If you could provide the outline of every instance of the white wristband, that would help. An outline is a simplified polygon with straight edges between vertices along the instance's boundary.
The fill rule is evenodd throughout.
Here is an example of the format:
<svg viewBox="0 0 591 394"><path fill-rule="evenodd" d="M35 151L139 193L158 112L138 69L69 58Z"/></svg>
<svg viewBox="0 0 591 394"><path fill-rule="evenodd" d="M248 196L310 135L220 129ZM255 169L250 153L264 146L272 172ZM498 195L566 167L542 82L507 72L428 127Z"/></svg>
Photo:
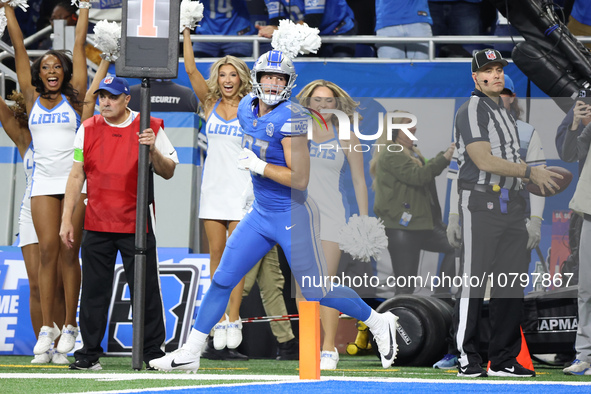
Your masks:
<svg viewBox="0 0 591 394"><path fill-rule="evenodd" d="M92 3L91 3L87 1L80 1L78 7L81 9L88 9L92 8Z"/></svg>
<svg viewBox="0 0 591 394"><path fill-rule="evenodd" d="M256 173L262 176L264 176L264 172L265 168L268 163L262 160L257 158L258 159L254 160L250 168L251 171Z"/></svg>

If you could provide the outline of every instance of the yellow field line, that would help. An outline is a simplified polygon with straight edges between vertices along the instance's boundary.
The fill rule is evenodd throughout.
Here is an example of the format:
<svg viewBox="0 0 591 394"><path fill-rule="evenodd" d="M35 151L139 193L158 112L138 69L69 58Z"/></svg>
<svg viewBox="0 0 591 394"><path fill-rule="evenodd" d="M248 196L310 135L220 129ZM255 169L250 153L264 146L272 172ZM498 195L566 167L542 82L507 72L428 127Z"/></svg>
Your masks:
<svg viewBox="0 0 591 394"><path fill-rule="evenodd" d="M34 364L24 365L16 365L4 364L0 364L0 367L15 368L41 368L62 369L67 369L69 365L54 365L42 364L38 365Z"/></svg>

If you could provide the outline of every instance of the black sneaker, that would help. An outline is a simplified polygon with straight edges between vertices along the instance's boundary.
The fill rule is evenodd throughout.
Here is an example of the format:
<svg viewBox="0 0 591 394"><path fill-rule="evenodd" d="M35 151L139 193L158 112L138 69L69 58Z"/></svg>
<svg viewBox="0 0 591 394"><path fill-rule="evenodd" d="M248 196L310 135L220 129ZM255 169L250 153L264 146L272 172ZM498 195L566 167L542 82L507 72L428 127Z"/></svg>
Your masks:
<svg viewBox="0 0 591 394"><path fill-rule="evenodd" d="M69 365L69 369L76 370L91 370L95 371L102 370L102 367L98 359L93 361L89 361L88 359L78 359L73 363Z"/></svg>
<svg viewBox="0 0 591 394"><path fill-rule="evenodd" d="M248 361L249 357L236 351L238 350L225 348L220 350L215 349L210 341L208 341L201 354L201 357L206 359L213 360L227 360L244 361Z"/></svg>
<svg viewBox="0 0 591 394"><path fill-rule="evenodd" d="M278 343L277 348L277 355L276 360L299 360L299 345L297 340L298 339L294 338L284 343Z"/></svg>
<svg viewBox="0 0 591 394"><path fill-rule="evenodd" d="M458 372L457 376L460 377L488 377L487 373L480 365L476 364L470 364L466 367L458 366Z"/></svg>
<svg viewBox="0 0 591 394"><path fill-rule="evenodd" d="M535 371L527 369L522 366L518 363L514 363L509 366L499 368L491 366L489 372L488 371L489 376L502 377L536 377Z"/></svg>
<svg viewBox="0 0 591 394"><path fill-rule="evenodd" d="M248 361L249 357L239 352L235 349L230 349L226 348L222 350L226 351L224 360L244 361Z"/></svg>

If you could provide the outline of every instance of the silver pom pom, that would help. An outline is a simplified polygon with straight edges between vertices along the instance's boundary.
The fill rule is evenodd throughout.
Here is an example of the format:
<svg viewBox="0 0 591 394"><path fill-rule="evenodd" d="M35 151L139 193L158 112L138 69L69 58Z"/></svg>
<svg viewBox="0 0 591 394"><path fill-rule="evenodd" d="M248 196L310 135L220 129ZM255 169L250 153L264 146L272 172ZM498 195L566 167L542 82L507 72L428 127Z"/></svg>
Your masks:
<svg viewBox="0 0 591 394"><path fill-rule="evenodd" d="M26 12L29 6L27 2L27 0L1 0L5 3L14 8L18 7L22 9L22 10Z"/></svg>
<svg viewBox="0 0 591 394"><path fill-rule="evenodd" d="M4 8L0 8L0 37L2 36L4 32L7 25L7 19L5 15L5 10Z"/></svg>
<svg viewBox="0 0 591 394"><path fill-rule="evenodd" d="M385 232L385 228L382 220L375 217L361 216L354 214L349 220L347 224L340 229L339 236L340 239L339 244L340 249L349 254L355 259L365 262L370 262L371 258L378 259L381 250L387 247L388 241Z"/></svg>
<svg viewBox="0 0 591 394"><path fill-rule="evenodd" d="M286 56L293 59L300 54L316 53L321 45L321 40L319 36L319 30L316 28L311 28L306 24L296 24L290 20L281 20L277 30L273 33L271 45L275 49L284 52Z"/></svg>
<svg viewBox="0 0 591 394"><path fill-rule="evenodd" d="M94 37L97 49L101 50L104 53L100 56L107 61L115 61L120 55L121 26L116 22L108 22L106 19L101 21L97 22L94 28Z"/></svg>
<svg viewBox="0 0 591 394"><path fill-rule="evenodd" d="M187 26L191 30L193 30L203 18L203 5L198 1L182 0L180 6L180 32L182 33Z"/></svg>

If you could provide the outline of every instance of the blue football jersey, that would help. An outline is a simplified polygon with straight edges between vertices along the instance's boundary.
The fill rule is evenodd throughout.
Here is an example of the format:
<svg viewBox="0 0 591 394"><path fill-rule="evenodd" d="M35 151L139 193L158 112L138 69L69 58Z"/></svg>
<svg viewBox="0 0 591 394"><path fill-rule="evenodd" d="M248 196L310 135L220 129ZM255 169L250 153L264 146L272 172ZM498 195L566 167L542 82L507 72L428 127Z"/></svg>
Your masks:
<svg viewBox="0 0 591 394"><path fill-rule="evenodd" d="M262 160L275 165L287 167L285 160L282 142L283 138L300 135L307 134L308 121L309 117L307 110L297 104L286 101L281 102L270 113L258 118L258 100L252 93L241 99L238 109L238 119L244 132L242 146L252 150ZM294 189L280 184L268 178L252 173L253 188L255 197L255 208L258 204L266 210L283 211L289 210L293 203L304 203L308 192Z"/></svg>
<svg viewBox="0 0 591 394"><path fill-rule="evenodd" d="M204 7L203 14L203 19L200 24L195 30L195 34L218 35L251 35L256 33L256 29L251 24L248 10L244 0L221 0L217 1L213 0L207 1L202 2Z"/></svg>

